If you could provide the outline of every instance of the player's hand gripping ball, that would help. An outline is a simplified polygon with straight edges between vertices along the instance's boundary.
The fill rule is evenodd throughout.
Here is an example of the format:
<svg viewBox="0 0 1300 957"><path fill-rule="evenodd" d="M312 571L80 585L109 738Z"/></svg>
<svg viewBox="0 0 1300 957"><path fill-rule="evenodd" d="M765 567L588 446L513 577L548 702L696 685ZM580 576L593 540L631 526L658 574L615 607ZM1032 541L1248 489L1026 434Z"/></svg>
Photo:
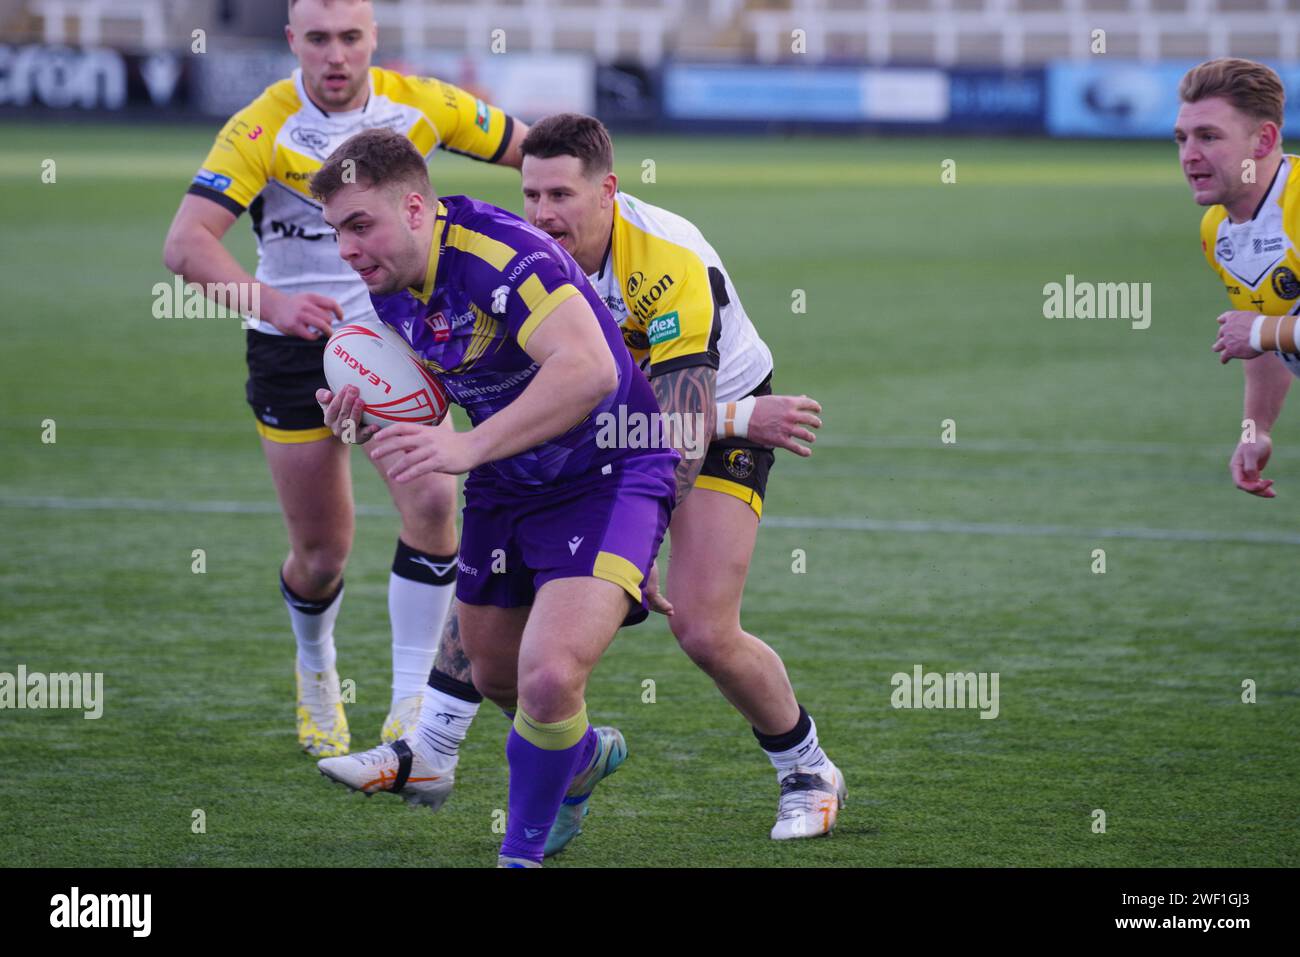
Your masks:
<svg viewBox="0 0 1300 957"><path fill-rule="evenodd" d="M365 435L354 437L354 441L364 441L379 428L398 423L438 425L449 409L449 398L443 385L423 364L406 342L391 328L379 321L360 321L339 327L325 345L324 370L331 392L329 408L336 404L347 385L357 389L358 398L345 409L340 409L335 421L326 423L340 436L347 420L357 421L353 413L360 410L359 424L366 426Z"/></svg>

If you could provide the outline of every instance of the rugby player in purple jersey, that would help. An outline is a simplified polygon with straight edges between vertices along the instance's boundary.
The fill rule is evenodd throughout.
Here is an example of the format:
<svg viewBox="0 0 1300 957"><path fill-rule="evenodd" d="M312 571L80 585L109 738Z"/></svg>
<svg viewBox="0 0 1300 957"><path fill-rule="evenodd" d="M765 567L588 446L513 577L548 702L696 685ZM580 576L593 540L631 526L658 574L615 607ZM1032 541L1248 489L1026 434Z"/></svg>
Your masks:
<svg viewBox="0 0 1300 957"><path fill-rule="evenodd" d="M540 866L546 838L561 807L582 809L594 784L620 764L627 750L617 730L591 728L584 703L586 679L622 624L644 620L652 600L668 611L650 577L675 499L675 470L680 457L662 435L658 406L649 384L632 361L620 329L582 271L554 240L507 211L464 197L436 197L422 158L407 138L376 128L345 141L311 180L312 193L323 203L325 221L338 231L340 255L365 281L378 317L399 332L465 410L474 428L459 433L413 425L358 428L356 437L396 483L433 473L467 474L456 599L460 636L472 667L473 687L515 716L506 747L511 779L507 828L498 861L502 866ZM323 773L359 791L397 791L410 801L438 807L451 790L454 767L441 767L423 714L421 728L390 745L318 763ZM339 435L348 419L358 427L364 406L351 386L336 394L319 391L327 425ZM610 418L646 423L639 441L603 442L599 423Z"/></svg>

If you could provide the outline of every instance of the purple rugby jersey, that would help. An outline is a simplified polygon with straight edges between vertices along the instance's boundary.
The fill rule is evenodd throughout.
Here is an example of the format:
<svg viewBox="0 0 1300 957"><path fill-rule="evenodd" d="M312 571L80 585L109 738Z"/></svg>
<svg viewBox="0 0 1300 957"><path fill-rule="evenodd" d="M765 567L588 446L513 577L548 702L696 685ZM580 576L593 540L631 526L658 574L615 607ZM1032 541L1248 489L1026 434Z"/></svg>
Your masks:
<svg viewBox="0 0 1300 957"><path fill-rule="evenodd" d="M477 479L537 487L599 473L607 465L648 454L664 459L665 448L600 448L596 442L601 414L630 416L640 412L658 427L658 406L648 382L633 363L619 327L575 261L554 240L510 212L462 195L441 198L424 288L371 297L377 316L401 335L444 384L453 402L463 407L476 426L518 398L539 368L523 348L533 332L559 304L576 295L583 296L596 316L618 371L618 385L583 421L565 433L511 457L482 465L471 473ZM679 457L669 450L668 480Z"/></svg>

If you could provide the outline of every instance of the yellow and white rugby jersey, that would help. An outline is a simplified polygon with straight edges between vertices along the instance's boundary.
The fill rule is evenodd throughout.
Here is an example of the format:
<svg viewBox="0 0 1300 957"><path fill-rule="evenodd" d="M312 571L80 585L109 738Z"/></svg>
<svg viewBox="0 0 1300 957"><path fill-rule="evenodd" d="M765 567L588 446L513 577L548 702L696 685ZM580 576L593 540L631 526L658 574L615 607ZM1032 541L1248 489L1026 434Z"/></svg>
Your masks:
<svg viewBox="0 0 1300 957"><path fill-rule="evenodd" d="M1223 281L1234 308L1274 316L1300 313L1300 187L1300 156L1288 154L1284 156L1268 192L1252 219L1239 224L1230 222L1224 205L1215 205L1205 212L1201 225L1202 248L1207 260ZM1291 372L1300 378L1300 356L1278 353Z"/></svg>
<svg viewBox="0 0 1300 957"><path fill-rule="evenodd" d="M772 355L748 317L717 253L694 225L682 217L621 192L616 195L611 245L600 271L588 277L623 330L624 339L637 363L651 376L696 365L708 365L718 370L716 397L719 402L733 401L749 394L772 372Z"/></svg>
<svg viewBox="0 0 1300 957"><path fill-rule="evenodd" d="M237 215L248 209L258 246L257 279L287 293L316 292L338 300L347 322L374 316L365 284L339 256L336 235L323 219L320 205L310 194L308 183L331 153L353 134L381 126L405 134L428 159L438 147L489 162L498 161L510 143L513 119L455 86L434 79L409 76L379 68L370 68L370 96L364 108L344 113L325 113L305 95L300 72L267 88L256 100L228 120L188 191L215 201ZM260 332L279 334L269 323L260 323Z"/></svg>

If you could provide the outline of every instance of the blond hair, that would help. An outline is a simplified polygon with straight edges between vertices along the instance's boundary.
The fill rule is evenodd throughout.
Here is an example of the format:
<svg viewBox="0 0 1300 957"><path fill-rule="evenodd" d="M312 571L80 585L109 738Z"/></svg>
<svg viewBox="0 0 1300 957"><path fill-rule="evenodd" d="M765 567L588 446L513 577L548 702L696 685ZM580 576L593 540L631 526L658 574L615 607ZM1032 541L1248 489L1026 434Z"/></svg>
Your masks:
<svg viewBox="0 0 1300 957"><path fill-rule="evenodd" d="M1274 122L1280 129L1283 122L1285 102L1285 91L1277 72L1262 64L1240 58L1217 58L1203 63L1189 70L1180 83L1179 93L1182 102L1191 103L1214 97L1224 97L1237 110L1257 120Z"/></svg>

